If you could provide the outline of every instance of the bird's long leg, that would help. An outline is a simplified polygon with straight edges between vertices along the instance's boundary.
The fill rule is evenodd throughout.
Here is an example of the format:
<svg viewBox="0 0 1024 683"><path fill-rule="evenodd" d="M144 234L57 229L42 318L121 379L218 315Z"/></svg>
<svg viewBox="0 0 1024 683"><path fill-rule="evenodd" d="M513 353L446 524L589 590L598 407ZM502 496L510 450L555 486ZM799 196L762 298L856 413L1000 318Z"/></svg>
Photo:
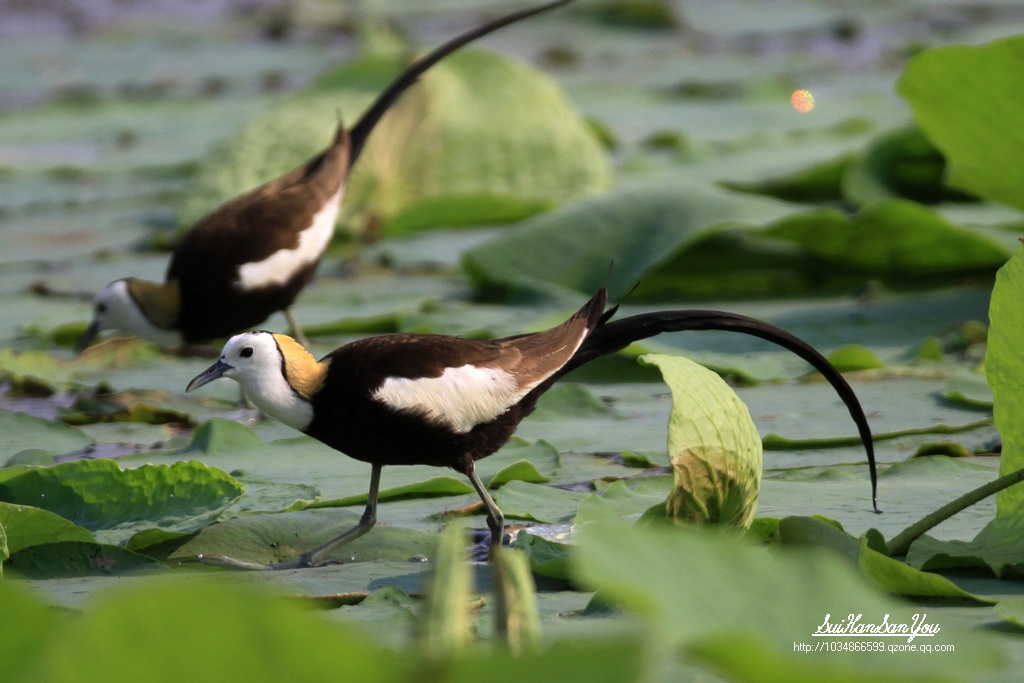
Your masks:
<svg viewBox="0 0 1024 683"><path fill-rule="evenodd" d="M292 560L278 563L266 564L240 560L219 554L209 555L201 555L198 559L200 563L230 568L253 570L275 570L316 567L326 564L324 557L333 550L356 539L370 531L376 522L376 513L382 466L376 463L372 467L370 485L367 504L358 524L340 535Z"/></svg>
<svg viewBox="0 0 1024 683"><path fill-rule="evenodd" d="M285 308L283 311L291 329L292 335L302 346L308 349L310 348L310 343L309 341L290 308Z"/></svg>
<svg viewBox="0 0 1024 683"><path fill-rule="evenodd" d="M494 557L497 547L501 546L504 533L504 516L489 494L486 487L480 479L474 467L471 465L466 474L483 502L488 512L487 521L491 536L490 543L490 557Z"/></svg>

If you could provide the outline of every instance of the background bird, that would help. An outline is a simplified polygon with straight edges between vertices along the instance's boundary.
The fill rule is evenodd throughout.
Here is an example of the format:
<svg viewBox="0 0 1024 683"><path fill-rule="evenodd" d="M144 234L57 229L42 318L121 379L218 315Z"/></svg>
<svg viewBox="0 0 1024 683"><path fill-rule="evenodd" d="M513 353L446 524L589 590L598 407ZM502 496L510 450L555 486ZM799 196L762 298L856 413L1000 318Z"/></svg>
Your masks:
<svg viewBox="0 0 1024 683"><path fill-rule="evenodd" d="M433 65L461 47L500 28L572 1L559 0L510 14L455 37L411 65L386 88L350 130L340 122L333 140L327 148L294 170L228 202L206 215L187 233L173 252L163 284L129 277L112 282L94 295L94 319L79 341L78 350L86 348L103 329L117 329L170 348L222 338L259 325L276 311L284 311L296 336L305 344L306 340L290 309L300 291L309 283L333 235L348 172L359 157L370 133L399 96Z"/></svg>
<svg viewBox="0 0 1024 683"><path fill-rule="evenodd" d="M216 563L245 568L270 569L317 566L331 550L366 533L374 525L382 466L420 464L448 467L467 475L486 507L492 549L501 542L505 519L476 472L474 462L499 450L554 382L572 370L642 339L666 332L688 330L727 330L759 336L794 352L821 372L837 391L856 423L867 452L874 502L877 483L871 431L855 393L835 368L806 342L765 322L737 314L706 310L657 311L611 321L617 307L606 310L607 293L602 288L570 319L547 331L489 340L477 340L434 334L397 334L372 337L344 345L318 361L289 336L260 331L236 335L226 342L219 360L189 383L187 392L223 376L235 379L256 406L267 414L372 467L367 507L357 526L292 561L267 566L223 556L203 558Z"/></svg>

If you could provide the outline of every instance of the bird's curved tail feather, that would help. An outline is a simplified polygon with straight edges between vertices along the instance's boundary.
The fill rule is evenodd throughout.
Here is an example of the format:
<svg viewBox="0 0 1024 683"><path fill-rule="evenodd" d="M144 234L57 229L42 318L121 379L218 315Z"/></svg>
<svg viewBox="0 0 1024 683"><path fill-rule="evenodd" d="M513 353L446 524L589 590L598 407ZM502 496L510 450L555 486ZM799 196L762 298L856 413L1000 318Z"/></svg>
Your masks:
<svg viewBox="0 0 1024 683"><path fill-rule="evenodd" d="M602 319L602 323L588 336L575 355L560 371L561 376L593 360L625 348L635 342L668 332L699 330L717 330L743 333L764 339L793 352L814 367L830 383L847 407L857 427L867 455L872 489L872 503L877 513L877 475L872 433L865 414L857 396L840 372L820 353L806 342L782 329L760 320L734 313L712 310L672 310L647 313L611 320L612 308Z"/></svg>

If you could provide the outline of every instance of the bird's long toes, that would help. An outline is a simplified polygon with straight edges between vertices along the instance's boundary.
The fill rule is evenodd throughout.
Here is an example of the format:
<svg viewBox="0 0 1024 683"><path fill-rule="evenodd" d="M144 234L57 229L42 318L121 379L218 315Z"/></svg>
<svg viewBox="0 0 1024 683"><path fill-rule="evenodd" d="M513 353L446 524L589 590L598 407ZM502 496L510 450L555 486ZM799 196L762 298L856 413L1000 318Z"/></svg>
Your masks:
<svg viewBox="0 0 1024 683"><path fill-rule="evenodd" d="M271 565L236 559L226 555L220 554L199 554L193 561L197 562L204 565L229 569L236 569L252 571L264 571L275 568Z"/></svg>
<svg viewBox="0 0 1024 683"><path fill-rule="evenodd" d="M492 545L491 541L492 535L488 529L473 529L471 532L471 540L472 544L469 550L470 560L474 562L486 562L489 558ZM502 537L502 545L506 547L510 547L514 540L511 534L505 533Z"/></svg>

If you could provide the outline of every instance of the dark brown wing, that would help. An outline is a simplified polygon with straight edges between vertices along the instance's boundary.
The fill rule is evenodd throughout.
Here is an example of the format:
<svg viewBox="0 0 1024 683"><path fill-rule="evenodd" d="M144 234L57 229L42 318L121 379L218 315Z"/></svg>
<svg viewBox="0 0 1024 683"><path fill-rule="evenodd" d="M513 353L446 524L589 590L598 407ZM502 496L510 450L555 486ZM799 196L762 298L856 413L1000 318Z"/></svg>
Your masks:
<svg viewBox="0 0 1024 683"><path fill-rule="evenodd" d="M313 396L314 418L306 433L357 459L385 464L425 464L449 466L465 472L472 461L490 455L504 444L535 404L535 385L554 375L572 356L600 318L606 298L603 289L567 322L544 332L492 340L472 340L440 335L399 334L368 338L339 348L323 359L328 365L324 389Z"/></svg>
<svg viewBox="0 0 1024 683"><path fill-rule="evenodd" d="M586 337L598 324L606 302L607 292L602 288L582 308L562 324L544 331L489 340L477 340L445 335L419 334L398 334L377 336L357 341L341 347L328 355L332 367L353 364L361 366L358 370L366 378L375 378L366 385L371 391L388 377L398 377L410 379L439 377L449 368L459 368L467 365L504 371L515 377L519 386L536 383L556 372L571 359Z"/></svg>
<svg viewBox="0 0 1024 683"><path fill-rule="evenodd" d="M292 171L228 202L201 219L176 247L169 264L166 279L179 282L182 305L178 325L188 342L197 342L228 335L260 325L272 313L290 306L314 273L317 265L315 260L297 270L279 287L243 292L236 287L240 268L243 264L262 261L281 249L293 249L298 245L301 233L311 225L314 216L339 191L345 180L348 168L349 138L344 128L339 126L335 139L326 150Z"/></svg>
<svg viewBox="0 0 1024 683"><path fill-rule="evenodd" d="M224 274L225 278L233 278L241 264L263 260L280 249L291 249L297 246L300 233L309 226L313 217L339 189L345 180L349 166L349 136L340 124L334 140L328 148L292 171L228 201L202 218L183 238L175 250L168 267L167 279L185 280L202 270L207 276Z"/></svg>
<svg viewBox="0 0 1024 683"><path fill-rule="evenodd" d="M598 325L602 317L607 300L607 291L602 288L578 311L564 323L546 331L496 340L503 349L502 358L493 364L516 376L519 386L534 386L559 372L564 365L570 361L586 338Z"/></svg>

